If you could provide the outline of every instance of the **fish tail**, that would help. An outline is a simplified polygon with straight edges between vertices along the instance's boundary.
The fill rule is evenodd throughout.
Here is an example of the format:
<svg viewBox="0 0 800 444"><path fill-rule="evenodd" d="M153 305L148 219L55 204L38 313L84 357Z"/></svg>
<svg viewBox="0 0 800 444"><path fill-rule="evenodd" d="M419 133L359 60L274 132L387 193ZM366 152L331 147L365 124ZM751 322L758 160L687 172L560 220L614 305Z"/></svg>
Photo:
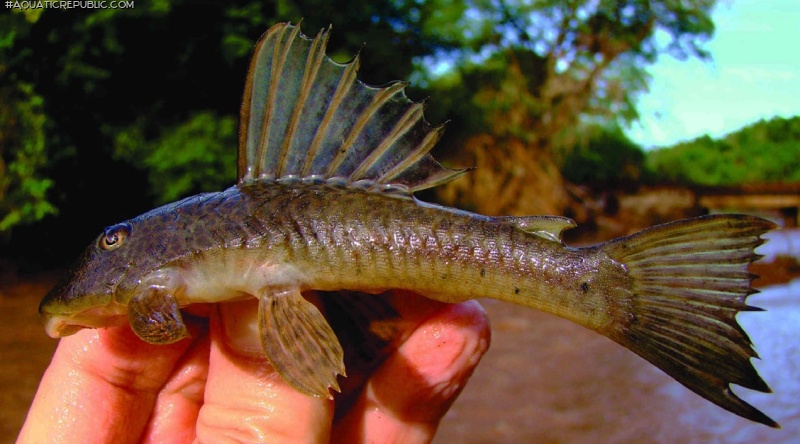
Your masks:
<svg viewBox="0 0 800 444"><path fill-rule="evenodd" d="M745 418L773 427L780 427L776 422L735 395L730 388L731 383L762 392L772 392L752 365L751 359L757 355L747 334L735 319L738 312L762 310L745 304L746 297L757 292L750 285L755 276L747 271L748 265L761 257L753 250L765 241L760 236L776 227L772 222L752 216L736 215L716 215L676 222L653 227L631 236L617 239L602 245L598 248L626 268L631 282L632 292L625 320L617 323L606 334L661 369L688 388L721 407Z"/></svg>

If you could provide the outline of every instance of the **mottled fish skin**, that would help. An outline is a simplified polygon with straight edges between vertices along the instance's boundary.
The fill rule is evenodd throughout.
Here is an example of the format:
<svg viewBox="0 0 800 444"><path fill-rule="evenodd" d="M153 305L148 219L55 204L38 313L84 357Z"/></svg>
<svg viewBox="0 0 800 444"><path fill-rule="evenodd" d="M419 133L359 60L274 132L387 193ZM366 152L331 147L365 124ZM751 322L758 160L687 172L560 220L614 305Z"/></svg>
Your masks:
<svg viewBox="0 0 800 444"><path fill-rule="evenodd" d="M347 289L376 293L392 288L405 288L445 302L456 302L486 296L517 303L533 301L544 310L570 319L580 315L580 323L598 328L608 323L624 302L629 285L623 267L595 249L576 249L524 232L500 218L487 217L401 198L388 197L360 190L324 185L284 185L273 183L256 183L194 198L130 222L135 226L142 225L144 255L148 260L142 271L168 268L178 270L190 285L179 298L182 305L211 300L211 294L223 294L226 301L231 293L256 294L255 285L287 285L283 282L268 282L271 277L254 274L253 267L239 264L243 258L261 268L288 266L298 270L297 283L301 290L334 290ZM118 285L116 302L125 305L145 273L131 270ZM280 272L273 279L286 279Z"/></svg>
<svg viewBox="0 0 800 444"><path fill-rule="evenodd" d="M621 266L593 249L576 249L524 232L501 218L488 217L402 198L390 197L355 189L325 185L286 185L266 182L231 188L221 193L205 193L152 211L126 222L133 227L129 242L136 247L118 251L119 261L126 264L119 280L108 287L116 304L127 306L141 282L156 270L171 269L182 275L187 287L177 296L181 305L230 300L258 293L258 286L286 284L258 274L256 270L286 265L299 271L296 284L303 290L354 290L376 293L392 288L405 288L448 303L488 296L518 304L535 298L543 310L571 319L580 313L580 324L605 325L624 297L626 278ZM107 268L96 268L80 277L89 282L103 282ZM280 272L274 279L285 279Z"/></svg>
<svg viewBox="0 0 800 444"><path fill-rule="evenodd" d="M417 201L413 192L455 179L466 171L445 169L428 153L443 131L430 125L422 118L422 106L406 99L401 82L375 89L356 81L357 59L342 66L325 57L326 30L310 41L288 23L272 27L256 45L245 89L241 119L237 184L226 190L193 196L107 228L86 250L67 277L44 298L39 309L49 335L60 338L85 327L107 327L129 323L136 334L150 343L172 343L188 336L180 308L195 303L221 303L248 298L258 298L258 331L267 358L284 380L299 391L313 396L331 397L330 389L338 390L337 375L345 375L342 347L326 319L301 293L312 290L373 293L394 289L409 290L446 303L482 297L494 298L558 315L605 335L637 353L701 396L740 416L774 427L777 423L733 394L730 383L765 392L770 391L749 360L757 355L735 316L742 311L757 310L744 302L753 291L747 266L759 256L753 252L774 224L758 217L739 215L708 216L661 225L593 247L572 249L561 242L561 232L575 225L570 219L550 216L489 217Z"/></svg>

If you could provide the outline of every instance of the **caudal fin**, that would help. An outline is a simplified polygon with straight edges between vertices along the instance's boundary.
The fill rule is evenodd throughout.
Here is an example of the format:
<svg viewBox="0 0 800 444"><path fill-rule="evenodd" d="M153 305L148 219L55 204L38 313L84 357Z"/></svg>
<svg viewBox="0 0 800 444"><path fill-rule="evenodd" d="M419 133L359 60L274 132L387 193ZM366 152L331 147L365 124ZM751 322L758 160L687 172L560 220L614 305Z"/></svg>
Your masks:
<svg viewBox="0 0 800 444"><path fill-rule="evenodd" d="M715 215L660 225L630 236L614 240L599 248L610 256L625 265L633 281L632 313L627 323L609 334L612 339L632 350L696 393L725 409L743 417L773 427L780 427L776 422L735 395L730 388L731 383L762 392L771 392L756 370L749 359L757 356L747 335L735 318L738 312L761 310L745 303L746 297L756 292L750 285L754 275L747 271L748 264L760 258L753 250L764 242L759 236L776 227L773 223L757 217L738 215Z"/></svg>

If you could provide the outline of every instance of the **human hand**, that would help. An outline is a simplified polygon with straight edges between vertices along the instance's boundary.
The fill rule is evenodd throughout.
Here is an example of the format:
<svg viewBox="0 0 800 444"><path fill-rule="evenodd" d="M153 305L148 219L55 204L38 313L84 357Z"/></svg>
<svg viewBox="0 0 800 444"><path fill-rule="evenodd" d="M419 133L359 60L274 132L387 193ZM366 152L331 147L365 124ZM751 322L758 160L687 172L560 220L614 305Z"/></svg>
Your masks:
<svg viewBox="0 0 800 444"><path fill-rule="evenodd" d="M430 442L441 418L450 407L488 347L490 333L486 316L479 304L473 301L455 305L442 304L407 292L395 292L389 297L399 316L396 347L376 369L346 368L349 376L358 385L343 384L343 394L335 394L336 401L305 396L284 383L258 350L258 337L251 330L256 314L255 301L206 307L208 319L186 316L193 338L168 345L149 345L134 335L129 326L83 331L62 340L43 378L17 442L277 442ZM345 406L338 400L351 399Z"/></svg>

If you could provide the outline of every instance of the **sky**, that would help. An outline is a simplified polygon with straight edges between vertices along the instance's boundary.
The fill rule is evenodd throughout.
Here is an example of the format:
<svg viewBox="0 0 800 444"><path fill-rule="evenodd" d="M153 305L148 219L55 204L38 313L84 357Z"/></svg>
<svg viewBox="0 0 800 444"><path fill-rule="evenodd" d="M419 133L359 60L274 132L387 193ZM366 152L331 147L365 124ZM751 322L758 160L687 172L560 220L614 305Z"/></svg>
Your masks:
<svg viewBox="0 0 800 444"><path fill-rule="evenodd" d="M640 120L627 131L632 140L646 148L666 146L707 134L713 137L719 137L762 119L800 115L800 0L722 0L711 15L716 27L714 38L704 46L713 56L711 63L695 60L679 61L669 56L663 56L648 70L652 76L650 91L639 98L637 107L640 113Z"/></svg>

